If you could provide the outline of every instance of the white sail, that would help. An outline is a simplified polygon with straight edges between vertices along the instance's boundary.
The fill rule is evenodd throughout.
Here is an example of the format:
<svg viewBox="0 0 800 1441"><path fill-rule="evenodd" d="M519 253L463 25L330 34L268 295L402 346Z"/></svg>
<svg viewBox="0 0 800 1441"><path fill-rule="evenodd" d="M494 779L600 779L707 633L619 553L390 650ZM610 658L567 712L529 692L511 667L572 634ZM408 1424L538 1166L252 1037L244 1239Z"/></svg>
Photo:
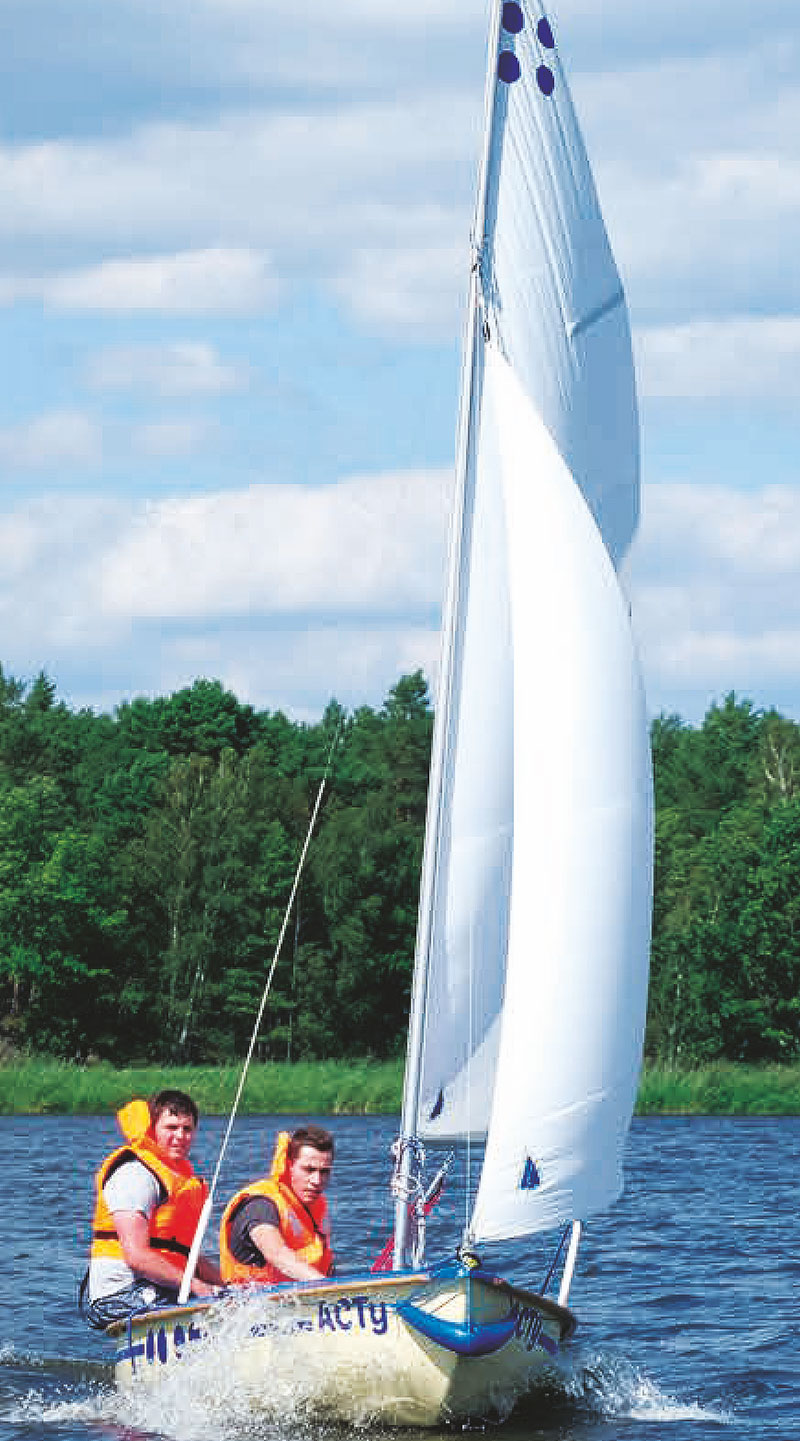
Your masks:
<svg viewBox="0 0 800 1441"><path fill-rule="evenodd" d="M652 838L647 724L625 603L614 572L635 533L638 511L638 424L628 318L574 111L541 7L528 1L500 6L488 152L477 234L478 274L467 377L463 497L447 626L451 641L438 767L439 796L430 813L422 907L431 915L422 983L417 1131L424 1136L482 1135L492 1123L473 1227L475 1238L518 1234L596 1210L618 1193L620 1154L635 1095L645 1016Z"/></svg>
<svg viewBox="0 0 800 1441"><path fill-rule="evenodd" d="M501 29L498 68L513 62L519 69L519 79L508 84L498 77L495 95L494 141L489 174L482 266L486 301L493 330L593 512L615 566L619 564L635 533L639 510L639 454L638 419L628 317L621 283L610 248L583 140L547 19L538 3L502 4L502 16L520 15L523 27L516 33Z"/></svg>
<svg viewBox="0 0 800 1441"><path fill-rule="evenodd" d="M622 1148L635 1098L645 1023L650 912L651 794L649 744L643 695L625 602L595 522L549 433L507 363L490 348L485 359L484 416L496 433L507 525L507 576L512 618L514 823L509 936L499 1051L484 1164L471 1229L475 1240L514 1236L586 1215L607 1205L620 1192Z"/></svg>
<svg viewBox="0 0 800 1441"><path fill-rule="evenodd" d="M486 453L495 439L492 428L481 425L479 446L471 460L466 524L476 543L464 548L458 586L460 602L456 642L457 680L447 718L451 741L446 750L441 786L443 802L438 834L438 865L432 903L427 999L423 1034L421 1105L416 1128L422 1136L484 1135L488 1124L504 988L513 839L513 676L507 567L507 538L502 489L496 482L497 458Z"/></svg>

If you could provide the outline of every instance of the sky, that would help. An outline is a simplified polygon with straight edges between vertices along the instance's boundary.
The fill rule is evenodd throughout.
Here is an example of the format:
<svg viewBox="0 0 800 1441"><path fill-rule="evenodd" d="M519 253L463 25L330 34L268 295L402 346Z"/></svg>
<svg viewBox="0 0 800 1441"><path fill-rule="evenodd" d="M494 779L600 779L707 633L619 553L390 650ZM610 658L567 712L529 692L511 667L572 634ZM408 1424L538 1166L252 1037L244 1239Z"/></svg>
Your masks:
<svg viewBox="0 0 800 1441"><path fill-rule="evenodd" d="M68 705L106 711L137 695L166 695L201 676L218 679L252 706L314 721L333 696L345 707L380 706L398 677L420 667L435 684L471 216L483 105L487 0L120 0L0 0L0 665L23 682L45 670ZM728 691L800 720L800 10L795 0L671 0L554 0L548 12L570 83L632 318L642 427L642 520L628 579L650 711L676 713L695 725Z"/></svg>

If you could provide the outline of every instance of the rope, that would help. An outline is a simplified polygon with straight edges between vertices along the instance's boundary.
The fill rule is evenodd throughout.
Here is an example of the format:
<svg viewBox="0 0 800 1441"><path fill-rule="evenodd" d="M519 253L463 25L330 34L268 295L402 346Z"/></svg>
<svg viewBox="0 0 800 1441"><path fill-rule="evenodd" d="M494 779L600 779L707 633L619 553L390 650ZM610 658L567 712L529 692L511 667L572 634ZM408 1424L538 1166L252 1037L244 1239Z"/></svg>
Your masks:
<svg viewBox="0 0 800 1441"><path fill-rule="evenodd" d="M296 871L279 936L275 948L227 1126L220 1149L209 1192L199 1219L183 1275L178 1297L179 1305L187 1301L200 1250L211 1213L215 1191L258 1036L265 1009L303 868L325 789L335 749L338 743L343 721L341 715L331 745Z"/></svg>
<svg viewBox="0 0 800 1441"><path fill-rule="evenodd" d="M414 1201L422 1192L421 1174L425 1163L425 1151L419 1140L413 1137L400 1137L392 1144L391 1151L395 1163L391 1183L391 1192L394 1198L403 1200L407 1203ZM410 1158L407 1169L403 1164L406 1153Z"/></svg>
<svg viewBox="0 0 800 1441"><path fill-rule="evenodd" d="M571 1225L567 1225L561 1236L554 1256L546 1276L540 1288L540 1294L544 1296L552 1279L566 1242L571 1230Z"/></svg>
<svg viewBox="0 0 800 1441"><path fill-rule="evenodd" d="M470 924L468 961L469 977L468 993L469 997L469 1041L467 1061L467 1102L466 1174L465 1197L465 1236L469 1233L471 1204L474 1199L471 1195L472 1189L472 1150L473 1116L472 1110L473 1096L472 1079L475 1021L474 1017L475 985L474 956L474 931Z"/></svg>
<svg viewBox="0 0 800 1441"><path fill-rule="evenodd" d="M468 955L468 984L469 1002L468 1033L469 1039L467 1065L467 1122L464 1237L465 1245L469 1236L472 1184L472 1153L471 1149L472 1125L472 1063L474 1047L474 961L473 928L470 924ZM472 1323L472 1285L468 1282L466 1289L466 1323L471 1329Z"/></svg>

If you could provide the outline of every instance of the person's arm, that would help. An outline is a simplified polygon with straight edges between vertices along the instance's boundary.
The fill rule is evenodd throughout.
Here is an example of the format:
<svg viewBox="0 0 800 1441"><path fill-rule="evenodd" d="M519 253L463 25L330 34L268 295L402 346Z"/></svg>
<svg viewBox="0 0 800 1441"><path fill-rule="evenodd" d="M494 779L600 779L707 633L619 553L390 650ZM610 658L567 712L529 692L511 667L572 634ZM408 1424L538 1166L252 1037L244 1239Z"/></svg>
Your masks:
<svg viewBox="0 0 800 1441"><path fill-rule="evenodd" d="M265 1261L290 1280L323 1280L327 1279L320 1270L301 1260L297 1255L284 1241L278 1227L265 1223L260 1223L250 1227L250 1238L263 1256Z"/></svg>
<svg viewBox="0 0 800 1441"><path fill-rule="evenodd" d="M218 1265L208 1257L202 1255L199 1256L196 1264L195 1273L201 1280L209 1283L213 1286L219 1286L223 1284L221 1273Z"/></svg>
<svg viewBox="0 0 800 1441"><path fill-rule="evenodd" d="M149 1245L149 1224L147 1218L138 1211L115 1211L112 1215L126 1264L139 1276L177 1289L180 1283L180 1273L163 1255ZM190 1290L195 1296L204 1297L213 1294L215 1286L220 1284L220 1275L215 1265L200 1257Z"/></svg>

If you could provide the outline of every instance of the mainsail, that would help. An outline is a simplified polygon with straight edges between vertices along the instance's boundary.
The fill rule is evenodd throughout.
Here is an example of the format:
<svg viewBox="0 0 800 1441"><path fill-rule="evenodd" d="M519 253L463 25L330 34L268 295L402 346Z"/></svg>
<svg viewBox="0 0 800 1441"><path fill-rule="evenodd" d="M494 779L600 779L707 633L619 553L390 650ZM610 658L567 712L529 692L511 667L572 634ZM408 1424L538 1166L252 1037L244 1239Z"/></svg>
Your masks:
<svg viewBox="0 0 800 1441"><path fill-rule="evenodd" d="M616 575L638 520L638 422L628 317L576 118L546 16L534 0L496 4L487 99L487 139L479 194L465 358L456 505L423 876L403 1124L406 1136L487 1136L485 1160L470 1232L475 1240L515 1236L584 1216L608 1204L621 1188L621 1154L635 1097L645 1021L652 854L651 780L645 707L625 600Z"/></svg>

